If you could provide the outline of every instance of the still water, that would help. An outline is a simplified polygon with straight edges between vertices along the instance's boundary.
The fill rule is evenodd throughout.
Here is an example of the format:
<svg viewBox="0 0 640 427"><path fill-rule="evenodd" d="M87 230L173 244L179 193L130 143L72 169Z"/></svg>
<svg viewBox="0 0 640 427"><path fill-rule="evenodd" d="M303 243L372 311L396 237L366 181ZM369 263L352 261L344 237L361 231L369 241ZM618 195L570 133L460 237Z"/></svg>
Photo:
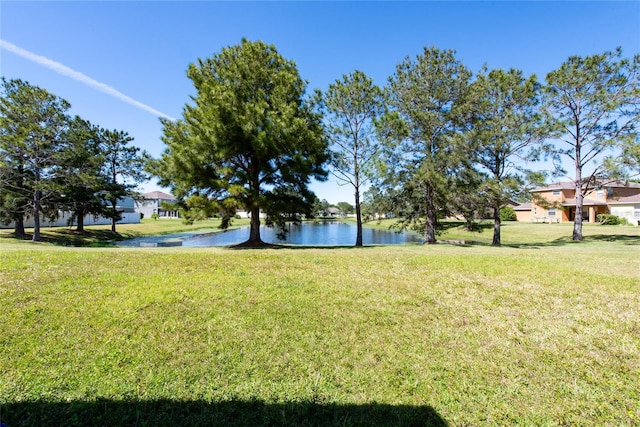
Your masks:
<svg viewBox="0 0 640 427"><path fill-rule="evenodd" d="M356 237L356 225L339 222L306 222L299 225L290 225L286 240L279 240L275 229L261 226L261 237L264 242L271 243L283 243L301 245L318 246L322 245L337 246L354 245ZM249 236L249 227L244 227L238 229L208 233L182 233L184 234L141 238L120 242L124 246L174 246L197 247L224 246L238 244L247 240ZM376 244L400 244L412 242L422 242L421 237L413 233L363 228L363 244L367 245Z"/></svg>

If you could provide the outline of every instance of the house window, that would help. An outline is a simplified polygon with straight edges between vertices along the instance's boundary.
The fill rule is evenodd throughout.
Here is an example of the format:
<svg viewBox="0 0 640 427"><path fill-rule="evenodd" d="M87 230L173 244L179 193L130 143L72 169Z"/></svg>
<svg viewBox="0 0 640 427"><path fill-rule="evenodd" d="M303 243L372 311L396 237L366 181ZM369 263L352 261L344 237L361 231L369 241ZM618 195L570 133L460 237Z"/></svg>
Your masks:
<svg viewBox="0 0 640 427"><path fill-rule="evenodd" d="M552 195L557 196L561 194L561 190L557 189L559 190L554 190L552 191Z"/></svg>
<svg viewBox="0 0 640 427"><path fill-rule="evenodd" d="M634 208L634 218L640 218L640 205L635 205Z"/></svg>
<svg viewBox="0 0 640 427"><path fill-rule="evenodd" d="M555 217L556 215L556 209L554 208L552 208L548 210L548 216L551 217Z"/></svg>
<svg viewBox="0 0 640 427"><path fill-rule="evenodd" d="M601 198L605 197L604 196L604 190L601 189L596 191L596 197Z"/></svg>

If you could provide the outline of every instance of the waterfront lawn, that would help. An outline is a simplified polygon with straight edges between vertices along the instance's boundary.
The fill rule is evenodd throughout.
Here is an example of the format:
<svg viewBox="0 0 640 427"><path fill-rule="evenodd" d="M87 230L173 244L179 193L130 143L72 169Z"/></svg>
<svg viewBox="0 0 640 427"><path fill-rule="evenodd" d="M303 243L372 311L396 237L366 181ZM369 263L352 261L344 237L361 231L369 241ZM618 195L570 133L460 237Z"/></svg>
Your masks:
<svg viewBox="0 0 640 427"><path fill-rule="evenodd" d="M144 219L138 224L117 224L116 233L111 232L111 225L89 226L85 227L85 233L77 233L74 227L42 227L41 232L41 243L64 246L87 246L98 247L111 246L114 242L137 237L170 234L201 230L209 232L219 230L220 219L209 219L205 221L198 221L191 225L186 224L178 219L161 219ZM13 236L11 229L0 229L0 246L19 243ZM230 228L249 225L249 219L234 219ZM25 240L30 240L34 229L27 229Z"/></svg>
<svg viewBox="0 0 640 427"><path fill-rule="evenodd" d="M219 248L73 248L23 242L0 246L0 420L9 426L60 425L70 426L241 425L635 425L640 423L640 271L640 229L587 226L587 241L573 244L565 237L572 228L538 224L505 225L501 249L485 245L416 245L356 248L283 248L275 250L235 250ZM521 239L532 226L540 233ZM464 233L453 226L449 232Z"/></svg>

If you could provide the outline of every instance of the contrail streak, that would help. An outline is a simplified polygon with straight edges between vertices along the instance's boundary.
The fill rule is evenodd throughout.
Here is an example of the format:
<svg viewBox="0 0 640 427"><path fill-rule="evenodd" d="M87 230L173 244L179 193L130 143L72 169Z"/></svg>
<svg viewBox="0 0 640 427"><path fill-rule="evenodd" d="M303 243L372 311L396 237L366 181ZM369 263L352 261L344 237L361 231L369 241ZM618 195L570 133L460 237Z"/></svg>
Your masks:
<svg viewBox="0 0 640 427"><path fill-rule="evenodd" d="M122 101L160 117L175 121L176 119L153 108L122 93L108 85L95 80L80 72L74 70L60 63L43 56L35 54L19 47L5 40L0 39L0 48L4 49L56 72L107 94Z"/></svg>

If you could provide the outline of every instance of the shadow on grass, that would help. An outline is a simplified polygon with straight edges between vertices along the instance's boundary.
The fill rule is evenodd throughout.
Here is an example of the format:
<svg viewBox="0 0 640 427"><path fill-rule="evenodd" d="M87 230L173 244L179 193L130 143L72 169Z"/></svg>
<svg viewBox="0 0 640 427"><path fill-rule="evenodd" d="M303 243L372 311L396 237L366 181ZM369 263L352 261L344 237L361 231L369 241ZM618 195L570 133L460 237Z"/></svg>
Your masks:
<svg viewBox="0 0 640 427"><path fill-rule="evenodd" d="M292 402L273 404L260 401L240 401L236 400L220 402L163 400L145 401L117 401L104 399L90 402L84 401L58 402L34 401L28 402L6 403L1 405L0 419L7 427L30 426L110 426L314 426L424 426L443 427L449 424L430 406L399 406L374 403L359 405L324 404L311 402Z"/></svg>
<svg viewBox="0 0 640 427"><path fill-rule="evenodd" d="M510 244L502 244L503 247L518 248L534 248L554 247L570 245L588 244L590 242L619 242L626 245L640 245L640 236L622 235L588 235L590 236L585 236L582 242L573 240L571 236L567 236L555 239L551 241L545 242L518 243ZM492 246L489 244L480 243L479 245Z"/></svg>
<svg viewBox="0 0 640 427"><path fill-rule="evenodd" d="M71 229L56 229L55 231L43 230L41 234L40 242L61 246L88 247L104 247L113 246L114 242L137 237L135 234L122 234L108 230L87 230L83 232L78 232ZM32 241L32 234L28 233L21 237L17 237L13 233L0 236L5 239Z"/></svg>
<svg viewBox="0 0 640 427"><path fill-rule="evenodd" d="M348 245L316 245L288 244L284 243L282 244L266 244L261 246L255 245L241 245L219 246L221 248L232 250L281 250L285 249L292 250L307 250L312 249L316 250L321 249L329 250L342 249L364 250L379 247L399 246L401 245L386 244L366 244L362 246ZM404 245L421 245L421 243L407 243Z"/></svg>
<svg viewBox="0 0 640 427"><path fill-rule="evenodd" d="M598 235L592 235L585 237L585 240L590 241L595 241L618 242L622 242L628 245L640 245L640 236L624 235L612 235L600 234Z"/></svg>
<svg viewBox="0 0 640 427"><path fill-rule="evenodd" d="M458 221L438 221L438 227L439 231L443 232L452 229L466 229L465 223ZM487 230L493 230L493 223L486 220L481 221L473 223L473 230L470 230L470 232L481 233Z"/></svg>

